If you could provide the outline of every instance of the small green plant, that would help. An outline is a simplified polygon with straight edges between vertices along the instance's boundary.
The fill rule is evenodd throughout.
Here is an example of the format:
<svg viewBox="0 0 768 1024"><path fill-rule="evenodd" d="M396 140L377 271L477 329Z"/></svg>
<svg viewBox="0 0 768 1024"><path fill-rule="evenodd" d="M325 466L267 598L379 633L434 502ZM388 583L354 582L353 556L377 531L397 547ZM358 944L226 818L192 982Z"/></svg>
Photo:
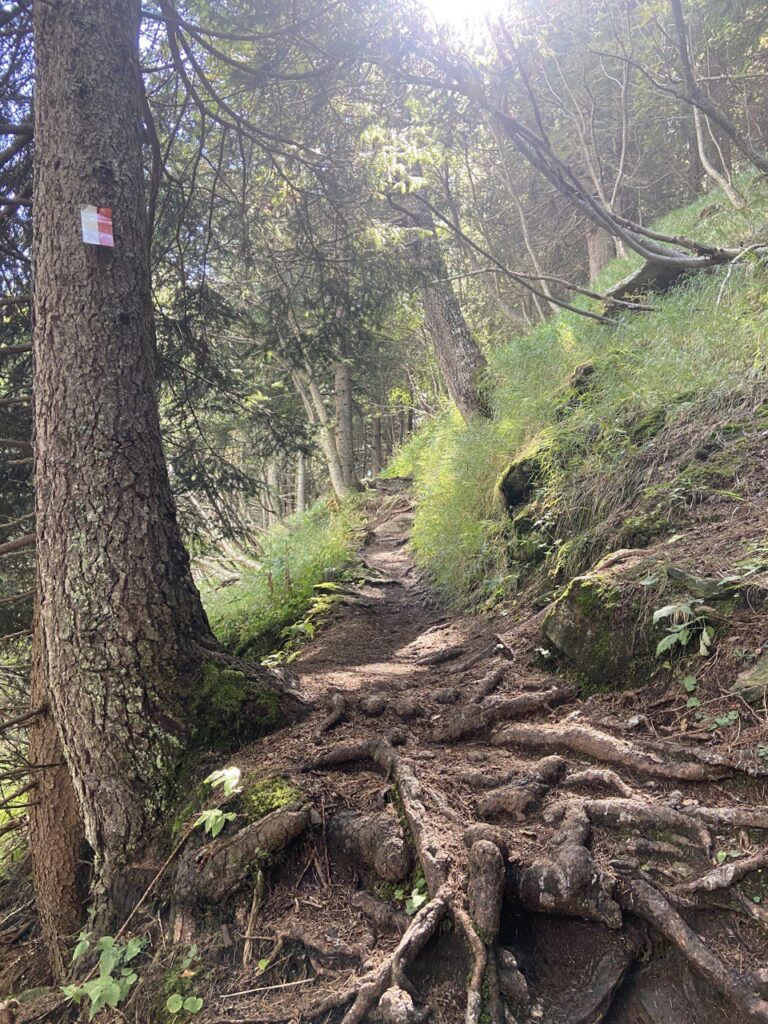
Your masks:
<svg viewBox="0 0 768 1024"><path fill-rule="evenodd" d="M221 787L224 796L228 797L240 792L241 770L235 766L231 766L226 768L214 771L203 780L205 785L210 785L213 789Z"/></svg>
<svg viewBox="0 0 768 1024"><path fill-rule="evenodd" d="M740 716L737 709L732 709L727 712L714 718L709 727L709 731L714 731L721 728L731 727L738 723Z"/></svg>
<svg viewBox="0 0 768 1024"><path fill-rule="evenodd" d="M225 798L241 793L241 770L235 766L230 766L213 772L204 779L204 783L214 789L220 787ZM193 827L201 827L213 838L217 837L228 822L235 820L236 816L235 812L225 812L219 808L209 808L201 812L195 822Z"/></svg>
<svg viewBox="0 0 768 1024"><path fill-rule="evenodd" d="M199 1012L203 1005L203 999L197 996L190 996L184 997L181 993L175 992L169 996L166 1002L166 1009L171 1015L176 1015L183 1011L190 1014L195 1014Z"/></svg>
<svg viewBox="0 0 768 1024"><path fill-rule="evenodd" d="M62 990L66 997L78 1005L85 999L89 1000L88 1015L89 1022L104 1007L116 1007L125 999L138 977L131 964L143 947L144 941L135 937L124 943L116 942L113 936L103 936L97 940L93 948L99 955L97 975L82 982L64 986ZM81 960L92 948L92 934L84 930L79 936L72 958L73 964Z"/></svg>
<svg viewBox="0 0 768 1024"><path fill-rule="evenodd" d="M203 827L205 833L210 835L212 838L216 838L228 821L235 820L236 816L235 812L224 812L219 808L213 808L202 811L195 822L195 827Z"/></svg>
<svg viewBox="0 0 768 1024"><path fill-rule="evenodd" d="M682 685L685 691L689 695L686 704L686 708L691 709L697 708L701 705L701 701L696 694L698 683L696 677L692 675L688 675L682 679Z"/></svg>
<svg viewBox="0 0 768 1024"><path fill-rule="evenodd" d="M706 617L695 610L703 603L698 598L688 602L680 602L668 605L655 611L653 617L653 623L657 624L663 620L669 620L668 632L657 644L656 653L658 657L676 646L686 649L692 640L699 639L699 653L703 658L709 655L714 637L714 630L706 621Z"/></svg>
<svg viewBox="0 0 768 1024"><path fill-rule="evenodd" d="M743 855L743 851L738 849L732 850L721 850L717 852L715 858L718 865L723 865L728 859L740 859Z"/></svg>
<svg viewBox="0 0 768 1024"><path fill-rule="evenodd" d="M426 881L423 875L419 874L415 880L409 896L407 893L407 889L401 886L395 889L393 894L395 899L399 901L405 901L405 911L410 916L415 915L420 908L427 902L429 898L427 888Z"/></svg>

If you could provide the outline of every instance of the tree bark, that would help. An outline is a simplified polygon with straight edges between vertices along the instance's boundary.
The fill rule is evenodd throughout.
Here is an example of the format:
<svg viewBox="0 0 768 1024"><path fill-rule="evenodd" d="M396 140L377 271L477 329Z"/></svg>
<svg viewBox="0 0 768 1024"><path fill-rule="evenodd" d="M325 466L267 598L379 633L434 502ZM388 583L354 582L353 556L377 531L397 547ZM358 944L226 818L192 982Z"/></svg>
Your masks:
<svg viewBox="0 0 768 1024"><path fill-rule="evenodd" d="M296 489L295 512L300 513L305 511L307 506L307 486L306 457L303 452L299 452L297 456L296 465Z"/></svg>
<svg viewBox="0 0 768 1024"><path fill-rule="evenodd" d="M455 295L435 233L431 214L425 209L412 212L412 220L424 233L415 244L416 259L422 277L421 290L425 325L433 346L449 394L467 423L476 416L490 418L490 407L483 391L481 378L487 366L485 358L467 324Z"/></svg>
<svg viewBox="0 0 768 1024"><path fill-rule="evenodd" d="M593 281L616 255L616 247L613 237L600 227L588 222L586 226L586 237L589 273L590 280Z"/></svg>
<svg viewBox="0 0 768 1024"><path fill-rule="evenodd" d="M320 444L326 463L332 488L337 497L342 498L348 493L349 488L345 481L338 450L334 424L329 415L321 392L316 382L310 375L294 369L292 373L293 382L305 408L310 423L318 428Z"/></svg>
<svg viewBox="0 0 768 1024"><path fill-rule="evenodd" d="M274 525L282 520L282 506L280 488L280 474L278 465L275 459L269 459L266 465L266 488L267 522L269 526Z"/></svg>
<svg viewBox="0 0 768 1024"><path fill-rule="evenodd" d="M343 361L336 364L334 371L334 392L336 419L336 443L342 474L346 487L351 490L359 489L359 482L356 475L354 455L351 370L349 362Z"/></svg>
<svg viewBox="0 0 768 1024"><path fill-rule="evenodd" d="M64 759L58 732L50 710L47 706L43 713L34 717L28 728L28 757L37 789L28 811L33 882L41 928L54 977L63 980L68 962L65 939L76 932L82 922L85 899L83 876L80 866L86 852L80 813L71 777ZM40 640L35 646L30 702L33 707L47 705L48 697L45 675L40 669L40 661L46 661Z"/></svg>
<svg viewBox="0 0 768 1024"><path fill-rule="evenodd" d="M34 6L36 72L34 218L34 398L38 605L34 642L34 692L48 700L74 788L86 838L94 853L96 894L108 908L121 869L146 842L157 819L190 730L195 678L200 670L200 643L214 643L179 532L161 444L155 373L156 358L140 136L142 112L139 54L140 0L61 0ZM74 849L74 821L56 807L66 787L62 784L42 787L33 832L37 865L54 851ZM82 203L110 207L114 218L114 249L82 243L78 212ZM38 869L40 912L54 931L63 927L62 908ZM52 748L41 734L38 749L44 758Z"/></svg>
<svg viewBox="0 0 768 1024"><path fill-rule="evenodd" d="M371 466L372 476L375 477L380 473L383 467L382 436L382 429L381 416L378 415L373 418L372 429L372 441L371 446L372 450L371 459Z"/></svg>

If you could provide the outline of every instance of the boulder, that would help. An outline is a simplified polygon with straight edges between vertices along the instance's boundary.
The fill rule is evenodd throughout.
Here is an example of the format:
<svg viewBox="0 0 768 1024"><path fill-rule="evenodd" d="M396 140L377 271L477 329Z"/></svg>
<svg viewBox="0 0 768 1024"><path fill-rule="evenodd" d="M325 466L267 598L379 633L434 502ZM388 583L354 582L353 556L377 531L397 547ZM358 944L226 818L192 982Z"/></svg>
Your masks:
<svg viewBox="0 0 768 1024"><path fill-rule="evenodd" d="M652 609L647 590L640 582L651 570L647 558L634 551L626 551L618 558L607 557L595 571L572 579L551 606L544 619L543 630L547 645L553 645L578 671L591 687L622 687L644 680L655 668L655 632L652 621Z"/></svg>

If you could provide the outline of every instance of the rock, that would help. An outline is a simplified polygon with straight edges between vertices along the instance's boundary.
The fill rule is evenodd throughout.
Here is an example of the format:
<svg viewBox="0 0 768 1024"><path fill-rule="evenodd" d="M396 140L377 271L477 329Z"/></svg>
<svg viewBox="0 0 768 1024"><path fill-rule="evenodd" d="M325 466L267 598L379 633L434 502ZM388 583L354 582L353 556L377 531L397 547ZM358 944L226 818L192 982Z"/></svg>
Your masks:
<svg viewBox="0 0 768 1024"><path fill-rule="evenodd" d="M362 699L359 704L359 708L362 713L368 717L379 717L386 710L386 701L381 695L373 694Z"/></svg>
<svg viewBox="0 0 768 1024"><path fill-rule="evenodd" d="M652 609L647 598L647 588L639 584L652 568L640 553L628 552L618 561L606 560L599 569L571 580L547 613L543 625L544 636L583 676L588 683L598 687L621 687L644 681L655 667L655 630L652 621Z"/></svg>
<svg viewBox="0 0 768 1024"><path fill-rule="evenodd" d="M394 703L393 708L396 715L405 721L408 721L414 718L424 716L424 708L414 700L410 698L402 698Z"/></svg>
<svg viewBox="0 0 768 1024"><path fill-rule="evenodd" d="M446 687L436 693L434 698L437 704L452 704L458 701L461 695L460 690L456 687Z"/></svg>
<svg viewBox="0 0 768 1024"><path fill-rule="evenodd" d="M378 1006L382 1021L386 1024L414 1024L419 1018L414 1006L412 998L406 991L398 987L394 986L385 991L380 1000Z"/></svg>
<svg viewBox="0 0 768 1024"><path fill-rule="evenodd" d="M539 460L534 457L529 456L520 459L512 463L502 475L497 483L497 491L504 508L508 510L527 503L531 498L535 483L541 472L541 466Z"/></svg>
<svg viewBox="0 0 768 1024"><path fill-rule="evenodd" d="M739 675L731 687L729 692L740 697L750 704L755 706L764 707L768 701L768 655L760 659L749 669Z"/></svg>
<svg viewBox="0 0 768 1024"><path fill-rule="evenodd" d="M705 577L697 576L675 566L668 566L667 575L669 579L682 586L689 595L695 598L706 600L726 599L734 596L735 591L738 581L721 579L716 577Z"/></svg>

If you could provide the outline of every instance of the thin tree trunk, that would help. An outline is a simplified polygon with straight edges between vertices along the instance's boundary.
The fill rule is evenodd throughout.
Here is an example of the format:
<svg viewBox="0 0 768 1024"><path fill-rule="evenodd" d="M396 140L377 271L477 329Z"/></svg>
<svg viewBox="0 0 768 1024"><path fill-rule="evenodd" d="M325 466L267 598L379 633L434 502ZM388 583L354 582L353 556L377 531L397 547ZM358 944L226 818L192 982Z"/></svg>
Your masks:
<svg viewBox="0 0 768 1024"><path fill-rule="evenodd" d="M371 466L372 474L375 478L380 473L383 467L382 438L382 431L381 416L378 415L374 417L372 427L372 449Z"/></svg>
<svg viewBox="0 0 768 1024"><path fill-rule="evenodd" d="M336 364L334 371L334 394L336 418L336 444L343 477L346 487L351 490L359 489L359 483L356 476L354 456L351 369L349 362L345 361Z"/></svg>
<svg viewBox="0 0 768 1024"><path fill-rule="evenodd" d="M303 452L299 452L297 456L296 465L296 489L295 512L300 513L306 511L307 503L307 485L306 462L306 457Z"/></svg>
<svg viewBox="0 0 768 1024"><path fill-rule="evenodd" d="M328 414L322 394L316 382L309 374L304 374L297 370L293 370L292 375L293 382L305 408L310 423L318 428L320 445L324 455L332 488L337 497L342 498L348 493L349 488L345 481L336 441L336 433L333 422Z"/></svg>
<svg viewBox="0 0 768 1024"><path fill-rule="evenodd" d="M280 488L280 476L278 464L275 459L268 459L266 466L266 490L267 522L269 526L274 525L282 520L282 508Z"/></svg>
<svg viewBox="0 0 768 1024"><path fill-rule="evenodd" d="M148 840L192 726L190 702L201 657L199 642L214 643L179 532L161 444L155 373L156 360L140 138L142 111L139 53L140 0L61 0L34 6L36 73L35 113L34 258L35 460L38 604L34 642L34 693L47 697L73 783L85 835L94 853L96 892L109 904L122 867ZM66 798L62 784L42 787L33 833L37 865L54 850L73 851L75 822L54 805ZM110 207L114 215L115 248L85 245L80 237L79 210L82 203ZM38 872L40 911L50 930L60 930L65 908ZM41 757L49 749L39 736Z"/></svg>
<svg viewBox="0 0 768 1024"><path fill-rule="evenodd" d="M745 200L734 187L726 168L722 172L718 171L710 159L707 152L702 123L706 118L698 108L693 106L693 114L698 152L701 164L706 174L723 192L735 208L744 208Z"/></svg>
<svg viewBox="0 0 768 1024"><path fill-rule="evenodd" d="M686 101L703 113L714 123L761 172L768 175L768 156L756 149L747 135L741 132L731 119L697 82L695 71L688 44L688 34L681 0L670 0L682 69L682 76L687 89Z"/></svg>

